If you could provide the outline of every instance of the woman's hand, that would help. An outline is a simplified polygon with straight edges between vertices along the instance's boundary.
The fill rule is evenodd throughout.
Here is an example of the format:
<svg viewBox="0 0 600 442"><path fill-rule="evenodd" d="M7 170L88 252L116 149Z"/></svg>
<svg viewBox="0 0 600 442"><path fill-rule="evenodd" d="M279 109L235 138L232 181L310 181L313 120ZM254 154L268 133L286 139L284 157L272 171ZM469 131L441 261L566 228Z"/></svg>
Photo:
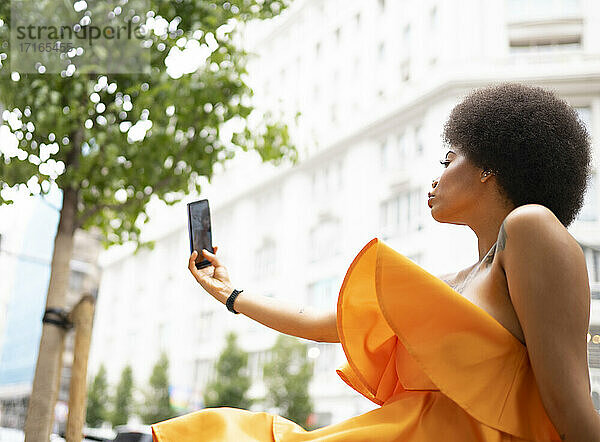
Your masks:
<svg viewBox="0 0 600 442"><path fill-rule="evenodd" d="M196 268L195 262L198 252L194 250L189 259L189 269L194 277L207 292L217 299L219 294L228 296L233 290L226 267L221 264L219 260L215 255L219 247L215 246L214 249L215 254L211 253L204 248L202 254L212 265L199 269Z"/></svg>

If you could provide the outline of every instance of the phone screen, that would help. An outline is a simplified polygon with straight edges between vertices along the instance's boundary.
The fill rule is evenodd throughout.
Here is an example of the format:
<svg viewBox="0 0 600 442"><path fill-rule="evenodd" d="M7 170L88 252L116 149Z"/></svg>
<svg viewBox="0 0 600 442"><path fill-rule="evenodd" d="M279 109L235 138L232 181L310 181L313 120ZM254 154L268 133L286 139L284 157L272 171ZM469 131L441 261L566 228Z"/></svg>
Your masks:
<svg viewBox="0 0 600 442"><path fill-rule="evenodd" d="M190 254L195 250L199 253L196 259L196 268L201 268L206 267L211 265L209 261L203 258L201 249L205 249L213 253L210 214L208 200L204 199L196 202L188 203L188 223L190 238Z"/></svg>

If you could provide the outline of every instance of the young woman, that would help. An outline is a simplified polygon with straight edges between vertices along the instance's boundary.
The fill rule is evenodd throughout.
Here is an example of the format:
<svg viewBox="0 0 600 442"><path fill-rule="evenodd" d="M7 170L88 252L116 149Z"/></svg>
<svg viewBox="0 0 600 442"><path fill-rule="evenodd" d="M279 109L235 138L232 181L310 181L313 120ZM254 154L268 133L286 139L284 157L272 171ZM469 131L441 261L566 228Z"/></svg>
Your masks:
<svg viewBox="0 0 600 442"><path fill-rule="evenodd" d="M580 246L566 229L580 211L590 171L590 137L572 108L547 90L518 84L503 84L475 91L454 108L444 128L444 139L449 148L442 162L445 170L433 183L428 202L435 221L469 226L478 237L479 262L454 274L435 277L375 238L360 251L348 270L339 294L337 310L325 314L245 291L236 297L227 270L214 253L201 251L213 266L198 270L195 266L196 251L189 258L189 271L208 293L237 313L241 313L279 332L321 342L341 342L349 362L336 371L346 383L382 407L340 423L309 431L278 415L223 407L198 411L153 426L155 441L229 440L324 441L516 441L535 440L600 441L600 419L591 401L587 356L590 295L585 259Z"/></svg>

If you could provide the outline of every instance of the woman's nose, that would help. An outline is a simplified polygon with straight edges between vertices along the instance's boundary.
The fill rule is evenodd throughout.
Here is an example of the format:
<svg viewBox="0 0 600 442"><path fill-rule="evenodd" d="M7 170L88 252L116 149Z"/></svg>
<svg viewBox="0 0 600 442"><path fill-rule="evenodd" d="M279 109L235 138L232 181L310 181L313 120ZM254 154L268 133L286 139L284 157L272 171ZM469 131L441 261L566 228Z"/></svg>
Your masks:
<svg viewBox="0 0 600 442"><path fill-rule="evenodd" d="M435 189L438 184L438 180L437 178L433 180L432 183L432 187Z"/></svg>

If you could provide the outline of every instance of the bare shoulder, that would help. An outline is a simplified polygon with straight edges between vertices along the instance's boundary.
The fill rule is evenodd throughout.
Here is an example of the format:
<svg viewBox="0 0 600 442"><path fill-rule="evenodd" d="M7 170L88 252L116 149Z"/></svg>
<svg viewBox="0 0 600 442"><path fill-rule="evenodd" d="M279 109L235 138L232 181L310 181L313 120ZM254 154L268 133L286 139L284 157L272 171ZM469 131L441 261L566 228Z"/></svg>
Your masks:
<svg viewBox="0 0 600 442"><path fill-rule="evenodd" d="M526 204L516 208L509 213L502 224L498 235L497 250L499 260L501 265L503 264L503 252L506 247L508 236L512 237L513 247L529 249L533 254L545 259L552 259L547 253L554 253L559 252L564 256L584 255L581 248L575 239L549 208L539 204Z"/></svg>
<svg viewBox="0 0 600 442"><path fill-rule="evenodd" d="M590 308L589 284L584 254L578 243L549 209L542 205L528 204L512 210L505 219L498 235L499 259L505 274L510 299L522 329L530 361L544 407L560 434L570 433L571 424L593 407L590 396L589 374L587 364L587 336Z"/></svg>

